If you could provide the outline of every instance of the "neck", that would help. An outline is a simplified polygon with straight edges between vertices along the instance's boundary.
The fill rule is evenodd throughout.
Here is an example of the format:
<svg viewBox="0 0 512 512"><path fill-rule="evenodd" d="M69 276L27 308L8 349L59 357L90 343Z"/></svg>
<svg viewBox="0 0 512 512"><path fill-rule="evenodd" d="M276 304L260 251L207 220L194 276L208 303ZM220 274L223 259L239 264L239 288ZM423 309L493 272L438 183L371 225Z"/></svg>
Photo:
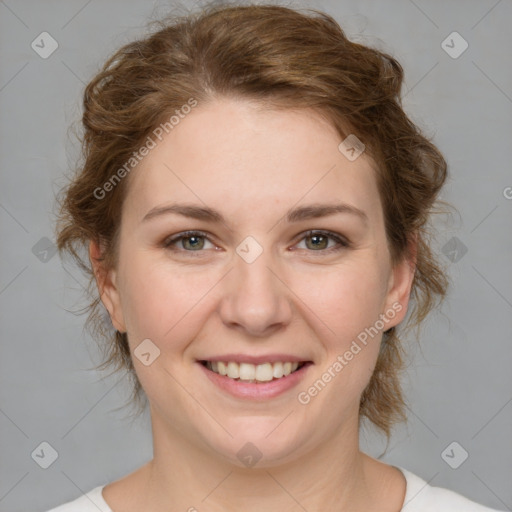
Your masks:
<svg viewBox="0 0 512 512"><path fill-rule="evenodd" d="M172 510L221 512L243 510L247 512L273 511L288 512L303 510L367 511L372 509L376 496L381 490L375 488L376 464L386 466L359 451L358 422L344 426L339 433L316 448L296 456L292 453L286 457L249 468L236 465L217 453L209 446L202 447L197 441L189 439L188 435L174 431L158 415L152 414L152 421L155 458L146 465L146 496L147 510Z"/></svg>

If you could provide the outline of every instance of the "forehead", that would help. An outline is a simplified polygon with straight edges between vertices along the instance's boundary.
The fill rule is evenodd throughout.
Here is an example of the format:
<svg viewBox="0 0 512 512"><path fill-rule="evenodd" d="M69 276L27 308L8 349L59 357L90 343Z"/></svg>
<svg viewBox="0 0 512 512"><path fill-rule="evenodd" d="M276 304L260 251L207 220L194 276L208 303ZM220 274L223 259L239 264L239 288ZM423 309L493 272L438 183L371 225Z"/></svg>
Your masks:
<svg viewBox="0 0 512 512"><path fill-rule="evenodd" d="M282 205L287 209L304 198L305 202L328 202L342 199L370 209L379 199L372 161L364 154L350 162L338 149L341 139L332 125L312 110L267 110L246 101L234 100L217 100L207 104L197 106L164 136L132 172L127 200L131 211L140 219L152 207L178 199L206 203L230 214L229 208L261 211L262 205Z"/></svg>

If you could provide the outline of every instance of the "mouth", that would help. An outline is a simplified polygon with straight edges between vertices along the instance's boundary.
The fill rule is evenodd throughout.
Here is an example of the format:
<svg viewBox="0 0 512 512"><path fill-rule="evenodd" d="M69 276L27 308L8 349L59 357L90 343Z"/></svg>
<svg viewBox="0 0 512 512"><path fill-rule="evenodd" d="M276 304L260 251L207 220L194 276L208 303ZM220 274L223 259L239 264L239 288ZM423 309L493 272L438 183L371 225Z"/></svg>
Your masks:
<svg viewBox="0 0 512 512"><path fill-rule="evenodd" d="M289 353L258 355L254 355L239 353L216 355L203 360L196 360L197 366L208 380L215 388L223 393L239 399L263 402L281 396L285 396L305 380L309 370L315 363L311 360L306 360Z"/></svg>
<svg viewBox="0 0 512 512"><path fill-rule="evenodd" d="M263 384L275 381L286 379L291 375L301 371L305 367L314 364L310 361L293 362L289 361L266 362L261 364L254 364L232 361L213 361L203 360L198 362L211 372L234 381L255 384Z"/></svg>

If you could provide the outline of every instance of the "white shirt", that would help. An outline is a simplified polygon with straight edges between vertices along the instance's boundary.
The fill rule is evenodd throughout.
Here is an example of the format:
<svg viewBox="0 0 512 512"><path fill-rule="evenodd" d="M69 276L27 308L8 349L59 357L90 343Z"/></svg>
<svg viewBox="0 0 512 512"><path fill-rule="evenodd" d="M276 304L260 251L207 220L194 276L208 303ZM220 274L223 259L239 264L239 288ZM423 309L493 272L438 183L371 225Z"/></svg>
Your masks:
<svg viewBox="0 0 512 512"><path fill-rule="evenodd" d="M395 466L404 474L406 481L406 493L403 506L400 512L500 512L472 501L453 491L443 488L431 486L420 477L403 468ZM102 491L105 485L97 487L77 499L50 510L47 512L113 512L103 498Z"/></svg>

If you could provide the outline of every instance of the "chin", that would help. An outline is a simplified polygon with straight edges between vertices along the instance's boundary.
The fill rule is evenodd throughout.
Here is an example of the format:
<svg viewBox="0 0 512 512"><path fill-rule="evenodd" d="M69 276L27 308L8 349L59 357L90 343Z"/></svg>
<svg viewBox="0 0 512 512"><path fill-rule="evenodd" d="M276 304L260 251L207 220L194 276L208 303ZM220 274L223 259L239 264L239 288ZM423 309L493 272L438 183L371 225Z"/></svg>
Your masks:
<svg viewBox="0 0 512 512"><path fill-rule="evenodd" d="M211 439L211 429L205 434L209 437L205 440L217 454L234 466L250 468L270 468L294 461L304 449L308 436L300 436L297 432L293 433L291 418L283 421L287 414L284 414L278 418L274 417L263 417L245 416L233 421L225 421L224 426L233 437L223 432L216 434L215 439ZM289 421L291 423L283 425Z"/></svg>

